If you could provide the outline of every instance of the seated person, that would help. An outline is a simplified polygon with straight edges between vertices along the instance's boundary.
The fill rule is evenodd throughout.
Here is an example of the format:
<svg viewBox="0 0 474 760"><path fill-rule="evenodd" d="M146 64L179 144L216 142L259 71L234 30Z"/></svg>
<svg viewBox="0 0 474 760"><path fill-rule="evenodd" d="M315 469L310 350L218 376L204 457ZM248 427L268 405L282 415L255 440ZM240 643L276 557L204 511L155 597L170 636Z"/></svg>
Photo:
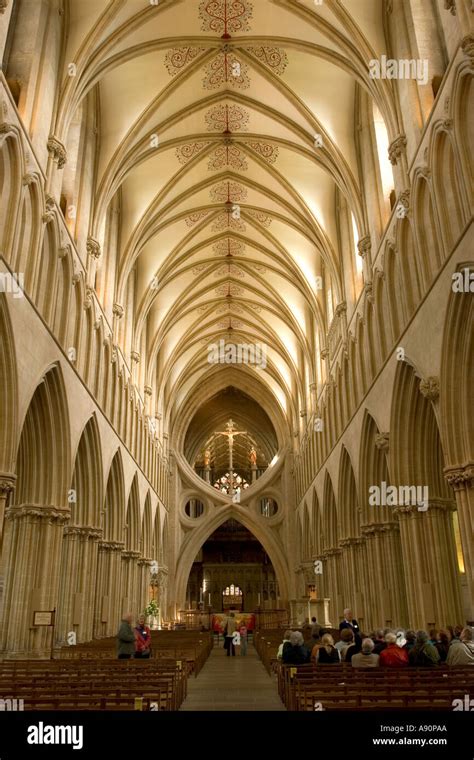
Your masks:
<svg viewBox="0 0 474 760"><path fill-rule="evenodd" d="M286 643L290 641L291 631L292 630L286 630L284 634L283 640L279 647L277 654L277 659L281 660L282 658L283 648L285 644Z"/></svg>
<svg viewBox="0 0 474 760"><path fill-rule="evenodd" d="M354 635L353 631L349 628L343 628L340 633L340 640L336 643L335 647L339 652L340 658L342 662L345 658L345 654L348 648L353 644L354 640Z"/></svg>
<svg viewBox="0 0 474 760"><path fill-rule="evenodd" d="M351 659L352 668L370 668L379 666L379 655L374 652L375 644L371 638L364 638L362 642L362 647L360 652L354 654Z"/></svg>
<svg viewBox="0 0 474 760"><path fill-rule="evenodd" d="M284 644L282 654L282 660L284 664L289 664L293 665L304 664L309 661L309 653L304 644L304 638L300 631L292 631L290 637L290 641Z"/></svg>
<svg viewBox="0 0 474 760"><path fill-rule="evenodd" d="M374 654L380 654L387 646L383 629L376 629L374 636Z"/></svg>
<svg viewBox="0 0 474 760"><path fill-rule="evenodd" d="M459 640L458 638L453 639L450 645L446 661L447 665L454 667L459 666L474 666L474 645L472 629L467 627L462 630Z"/></svg>
<svg viewBox="0 0 474 760"><path fill-rule="evenodd" d="M427 632L423 630L419 630L416 635L415 645L409 652L409 665L417 667L429 667L440 664L440 657L438 652L435 647L429 640Z"/></svg>
<svg viewBox="0 0 474 760"><path fill-rule="evenodd" d="M379 653L379 665L386 667L404 667L408 666L409 662L407 651L396 644L396 634L393 632L388 632L385 637L385 640L387 644L386 648Z"/></svg>
<svg viewBox="0 0 474 760"><path fill-rule="evenodd" d="M321 645L316 653L315 660L316 664L335 664L340 662L339 652L335 647L333 638L331 634L324 634L321 640Z"/></svg>

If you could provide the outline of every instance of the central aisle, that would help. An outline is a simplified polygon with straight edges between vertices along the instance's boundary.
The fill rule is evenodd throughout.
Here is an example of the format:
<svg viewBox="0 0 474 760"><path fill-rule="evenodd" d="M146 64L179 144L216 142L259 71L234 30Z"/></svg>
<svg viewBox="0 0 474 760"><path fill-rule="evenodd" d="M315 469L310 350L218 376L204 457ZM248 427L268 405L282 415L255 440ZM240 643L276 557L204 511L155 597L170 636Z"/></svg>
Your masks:
<svg viewBox="0 0 474 760"><path fill-rule="evenodd" d="M219 646L215 646L197 678L191 676L188 681L188 696L180 709L186 711L286 711L278 695L276 679L269 676L262 663L253 645L249 643L247 656L227 657L221 639Z"/></svg>

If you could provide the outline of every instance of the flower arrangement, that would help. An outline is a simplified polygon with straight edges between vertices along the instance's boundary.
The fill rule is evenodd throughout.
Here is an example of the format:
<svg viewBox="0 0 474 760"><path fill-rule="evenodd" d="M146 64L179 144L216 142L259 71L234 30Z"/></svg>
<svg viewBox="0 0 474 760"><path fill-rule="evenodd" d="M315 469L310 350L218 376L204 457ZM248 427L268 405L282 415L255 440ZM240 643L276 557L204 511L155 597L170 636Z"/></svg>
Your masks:
<svg viewBox="0 0 474 760"><path fill-rule="evenodd" d="M159 606L156 600L155 599L151 599L144 611L144 614L149 617L157 617L159 613Z"/></svg>

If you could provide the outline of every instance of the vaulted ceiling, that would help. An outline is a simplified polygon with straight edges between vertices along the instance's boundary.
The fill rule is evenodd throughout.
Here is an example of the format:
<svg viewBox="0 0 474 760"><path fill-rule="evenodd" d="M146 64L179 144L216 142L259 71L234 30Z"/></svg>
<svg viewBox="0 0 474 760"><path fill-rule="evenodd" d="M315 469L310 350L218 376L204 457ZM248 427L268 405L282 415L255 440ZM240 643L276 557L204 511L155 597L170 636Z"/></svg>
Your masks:
<svg viewBox="0 0 474 760"><path fill-rule="evenodd" d="M317 284L323 273L340 295L343 278L337 223L337 189L348 201L359 231L364 227L355 134L355 83L367 89L378 103L390 130L392 115L383 83L369 79L367 61L384 50L383 3L378 0L327 0L321 4L312 0L150 0L84 0L71 3L66 58L77 63L81 79L66 83L65 96L70 118L81 99L97 85L100 114L100 136L93 233L101 237L110 200L120 198L121 224L116 301L124 304L130 276L135 282L133 341L136 347L146 345L146 377L156 379L158 403L170 423L191 393L205 387L205 379L221 372L223 389L228 385L229 366L208 364L208 346L221 340L259 344L266 347L267 367L242 366L248 384L258 385L288 418L301 405L315 374L316 333L327 329L325 294Z"/></svg>

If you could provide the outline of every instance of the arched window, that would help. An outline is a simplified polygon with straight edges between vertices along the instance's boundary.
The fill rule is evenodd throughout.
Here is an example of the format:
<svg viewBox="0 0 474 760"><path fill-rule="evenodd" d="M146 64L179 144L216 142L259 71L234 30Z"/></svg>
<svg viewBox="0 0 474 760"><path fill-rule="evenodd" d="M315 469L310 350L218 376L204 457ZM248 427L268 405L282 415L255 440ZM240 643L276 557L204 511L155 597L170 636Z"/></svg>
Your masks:
<svg viewBox="0 0 474 760"><path fill-rule="evenodd" d="M230 473L228 472L220 478L214 483L214 488L215 488L223 493L228 494L230 490ZM235 472L233 474L232 486L235 493L239 493L243 490L249 488L249 483L241 476Z"/></svg>
<svg viewBox="0 0 474 760"><path fill-rule="evenodd" d="M381 187L384 205L384 210L389 214L391 209L390 198L391 194L394 189L394 184L393 169L388 157L389 139L386 127L381 113L376 104L374 102L373 107L373 114L374 128L376 140Z"/></svg>

